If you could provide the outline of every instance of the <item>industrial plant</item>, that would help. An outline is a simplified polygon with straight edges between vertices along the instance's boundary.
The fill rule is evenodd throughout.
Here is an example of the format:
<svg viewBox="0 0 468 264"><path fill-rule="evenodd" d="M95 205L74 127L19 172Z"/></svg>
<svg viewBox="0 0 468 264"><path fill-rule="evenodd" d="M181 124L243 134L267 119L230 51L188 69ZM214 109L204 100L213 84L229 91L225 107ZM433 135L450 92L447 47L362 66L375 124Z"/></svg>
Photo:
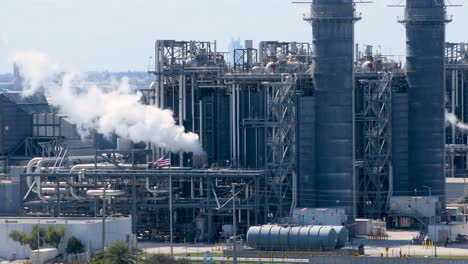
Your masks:
<svg viewBox="0 0 468 264"><path fill-rule="evenodd" d="M220 51L216 41L180 40L155 40L155 54L147 70L152 82L139 90L142 104L172 111L176 125L198 135L203 153L176 152L151 142L137 142L125 137L103 135L95 131L83 138L70 118L56 110L47 95L39 93L25 97L15 90L0 93L0 143L2 178L0 185L0 213L14 223L16 217L88 219L129 217L132 238L170 243L243 241L249 249L260 251L333 251L345 248L358 236L386 236L387 229L418 229L418 243L428 238L436 243L455 242L468 238L466 210L468 167L468 107L468 43L449 43L445 38L446 24L450 22L444 1L424 0L407 0L404 15L398 21L406 29L407 45L406 60L402 61L371 46L355 44L354 28L361 18L352 0L313 0L303 26L312 29L311 42L260 40L257 47L252 40L246 40L242 48L231 51ZM22 86L21 70L15 67L15 81L10 86ZM93 250L106 243L106 237L99 234Z"/></svg>

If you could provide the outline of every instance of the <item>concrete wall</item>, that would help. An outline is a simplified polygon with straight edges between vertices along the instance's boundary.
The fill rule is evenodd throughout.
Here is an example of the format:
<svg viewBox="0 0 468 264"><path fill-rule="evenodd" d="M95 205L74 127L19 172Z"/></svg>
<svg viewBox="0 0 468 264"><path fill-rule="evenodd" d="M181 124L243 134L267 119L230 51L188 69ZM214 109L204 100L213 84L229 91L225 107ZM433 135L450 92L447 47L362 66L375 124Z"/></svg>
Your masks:
<svg viewBox="0 0 468 264"><path fill-rule="evenodd" d="M35 250L31 252L30 259L32 263L33 264L41 264L45 262L53 259L59 254L57 249L55 248L45 248L43 249Z"/></svg>
<svg viewBox="0 0 468 264"><path fill-rule="evenodd" d="M65 236L59 246L59 252L64 253L68 239L72 236L79 238L92 253L101 249L101 243L102 221L98 218L89 219L83 218L67 218L68 220L61 218L56 219L52 218L40 218L40 225L46 227L49 225L60 226L65 226ZM29 257L31 249L27 246L22 246L18 243L10 239L7 235L13 230L27 232L31 231L33 226L37 224L37 220L30 218L26 221L22 218L18 218L17 223L14 224L15 218L8 218L8 222L4 219L0 219L0 258L6 258L12 254L16 254L17 258L22 258ZM106 220L106 245L116 241L126 241L127 235L131 233L131 218L114 218Z"/></svg>

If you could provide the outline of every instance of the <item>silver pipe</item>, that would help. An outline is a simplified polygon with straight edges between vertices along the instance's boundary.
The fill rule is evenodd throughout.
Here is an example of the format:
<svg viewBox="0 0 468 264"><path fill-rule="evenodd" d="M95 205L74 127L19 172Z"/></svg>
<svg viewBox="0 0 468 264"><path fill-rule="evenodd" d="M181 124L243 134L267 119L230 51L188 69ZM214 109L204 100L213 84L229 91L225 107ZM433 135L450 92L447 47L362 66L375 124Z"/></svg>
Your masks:
<svg viewBox="0 0 468 264"><path fill-rule="evenodd" d="M152 189L150 188L149 183L149 177L146 177L146 187L147 191L154 194L158 192L158 190Z"/></svg>
<svg viewBox="0 0 468 264"><path fill-rule="evenodd" d="M454 69L452 72L452 78L451 97L451 113L455 115L455 103L456 97L455 99L456 81L456 72ZM455 137L456 125L454 124L453 123L451 128L452 136L452 141L451 139L452 144L455 144Z"/></svg>
<svg viewBox="0 0 468 264"><path fill-rule="evenodd" d="M182 126L183 126L184 114L184 108L185 110L184 103L184 97L185 91L183 83L184 77L185 76L181 75L179 77L179 101L179 125ZM183 166L183 152L180 152L179 155L179 166Z"/></svg>
<svg viewBox="0 0 468 264"><path fill-rule="evenodd" d="M237 128L236 135L236 142L237 146L236 147L237 160L239 163L240 159L240 89L239 85L237 85L236 90L237 90L236 94L236 98L237 102L236 101L237 106L236 113L236 130Z"/></svg>
<svg viewBox="0 0 468 264"><path fill-rule="evenodd" d="M200 142L202 146L203 144L203 102L201 99L199 102L199 106L200 110L199 112L200 134Z"/></svg>

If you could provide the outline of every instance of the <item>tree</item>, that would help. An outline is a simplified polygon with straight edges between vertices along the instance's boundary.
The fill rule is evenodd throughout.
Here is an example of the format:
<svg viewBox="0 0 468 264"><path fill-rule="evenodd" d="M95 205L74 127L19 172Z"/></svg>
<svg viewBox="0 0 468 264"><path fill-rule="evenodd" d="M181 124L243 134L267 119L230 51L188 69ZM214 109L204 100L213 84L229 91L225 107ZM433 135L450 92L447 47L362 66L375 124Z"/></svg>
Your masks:
<svg viewBox="0 0 468 264"><path fill-rule="evenodd" d="M14 230L9 233L9 237L13 240L19 243L23 246L29 244L29 242L27 239L28 234L24 232L21 232L17 230Z"/></svg>
<svg viewBox="0 0 468 264"><path fill-rule="evenodd" d="M107 252L103 251L98 251L96 252L95 252L92 259L92 263L95 264L99 264L104 263L105 257L105 253Z"/></svg>
<svg viewBox="0 0 468 264"><path fill-rule="evenodd" d="M39 226L37 223L35 226L34 224L32 231L28 234L26 240L29 242L27 243L32 250L36 250L44 245L44 238L46 233L46 229L42 226ZM38 243L39 241L39 245Z"/></svg>
<svg viewBox="0 0 468 264"><path fill-rule="evenodd" d="M59 244L65 233L64 227L57 228L53 226L49 226L47 230L42 226L35 224L30 233L23 232L16 230L14 230L9 233L9 237L13 240L18 242L22 245L27 245L33 250L35 250L45 245L43 244L46 243L54 246L57 248Z"/></svg>
<svg viewBox="0 0 468 264"><path fill-rule="evenodd" d="M48 229L45 235L45 242L50 245L53 245L57 249L61 241L65 234L65 229L63 226L61 227L48 226Z"/></svg>
<svg viewBox="0 0 468 264"><path fill-rule="evenodd" d="M77 254L82 253L85 251L85 247L81 240L73 236L68 239L66 251L69 254Z"/></svg>
<svg viewBox="0 0 468 264"><path fill-rule="evenodd" d="M113 264L132 264L136 263L137 257L131 253L129 246L125 243L121 241L117 241L117 242L112 243L105 252L104 262L106 263Z"/></svg>

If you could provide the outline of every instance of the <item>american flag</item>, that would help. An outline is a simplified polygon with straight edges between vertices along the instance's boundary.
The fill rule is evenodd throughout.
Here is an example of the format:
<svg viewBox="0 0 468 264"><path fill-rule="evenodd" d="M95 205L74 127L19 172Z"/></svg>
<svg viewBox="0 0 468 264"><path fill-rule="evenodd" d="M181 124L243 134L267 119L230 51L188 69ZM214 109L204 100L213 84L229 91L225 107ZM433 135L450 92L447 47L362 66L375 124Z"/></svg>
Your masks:
<svg viewBox="0 0 468 264"><path fill-rule="evenodd" d="M158 161L153 162L153 165L160 167L169 167L171 165L170 154L171 153L166 153L164 156L157 160Z"/></svg>

